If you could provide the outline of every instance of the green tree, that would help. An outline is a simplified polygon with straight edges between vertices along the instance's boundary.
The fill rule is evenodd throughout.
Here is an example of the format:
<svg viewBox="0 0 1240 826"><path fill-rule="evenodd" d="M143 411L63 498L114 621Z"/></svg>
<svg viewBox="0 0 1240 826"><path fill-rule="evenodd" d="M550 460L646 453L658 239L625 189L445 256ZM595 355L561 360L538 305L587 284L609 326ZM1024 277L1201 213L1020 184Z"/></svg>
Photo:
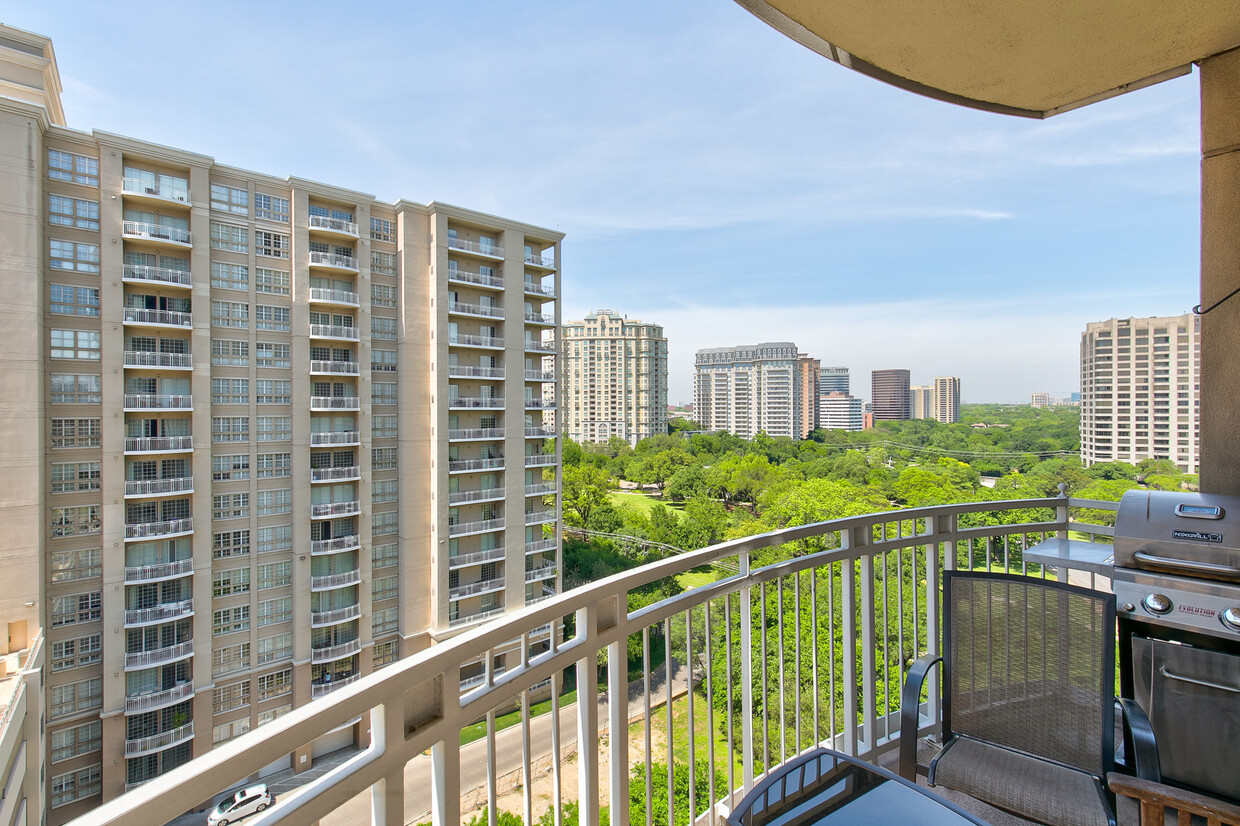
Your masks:
<svg viewBox="0 0 1240 826"><path fill-rule="evenodd" d="M591 528L591 518L597 510L608 503L607 496L610 483L610 478L606 472L592 465L582 465L563 467L561 490L564 520L570 525Z"/></svg>

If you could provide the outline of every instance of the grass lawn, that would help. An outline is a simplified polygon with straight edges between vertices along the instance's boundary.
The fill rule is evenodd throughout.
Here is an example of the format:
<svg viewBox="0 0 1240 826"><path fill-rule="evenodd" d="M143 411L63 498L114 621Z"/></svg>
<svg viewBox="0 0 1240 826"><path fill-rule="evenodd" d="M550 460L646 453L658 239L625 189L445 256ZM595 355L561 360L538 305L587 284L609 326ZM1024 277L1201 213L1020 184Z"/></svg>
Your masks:
<svg viewBox="0 0 1240 826"><path fill-rule="evenodd" d="M719 578L719 574L713 570L703 572L698 572L690 571L676 576L676 580L681 587L687 590L706 584L712 583Z"/></svg>
<svg viewBox="0 0 1240 826"><path fill-rule="evenodd" d="M461 746L480 739L486 736L486 720L465 727L461 730L460 741ZM503 715L496 715L495 728L497 732L508 727L521 724L521 712L517 710ZM551 699L531 705L530 714L531 718L550 711L551 705ZM560 706L575 702L577 693L575 689L561 695Z"/></svg>
<svg viewBox="0 0 1240 826"><path fill-rule="evenodd" d="M679 503L666 502L656 497L641 493L632 493L612 491L607 494L610 502L615 508L627 507L634 508L647 515L654 506L660 504L675 510L683 510L683 505Z"/></svg>
<svg viewBox="0 0 1240 826"><path fill-rule="evenodd" d="M739 779L742 771L742 762L740 752L730 752L726 739L726 720L718 713L714 714L715 731L709 731L707 724L707 702L701 694L695 692L693 705L695 766L700 773L705 771L708 756L713 747L716 769L727 776L728 760L734 764L734 776ZM687 765L689 750L687 721L688 717L688 703L686 695L673 700L673 761ZM652 749L652 760L666 763L667 717L665 706L651 709ZM644 739L643 725L640 721L629 726L629 742L640 746ZM734 725L733 737L736 742L740 742L740 729Z"/></svg>

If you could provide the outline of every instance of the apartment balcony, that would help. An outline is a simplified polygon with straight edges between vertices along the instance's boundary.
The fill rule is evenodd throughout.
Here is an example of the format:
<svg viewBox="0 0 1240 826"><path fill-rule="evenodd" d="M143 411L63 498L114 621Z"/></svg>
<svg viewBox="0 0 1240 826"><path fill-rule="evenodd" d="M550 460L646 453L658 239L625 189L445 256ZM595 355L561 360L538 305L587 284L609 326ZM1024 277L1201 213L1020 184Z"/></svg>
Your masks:
<svg viewBox="0 0 1240 826"><path fill-rule="evenodd" d="M177 662L193 656L194 652L193 639L178 644L137 652L125 654L124 671L130 671L139 670L161 666Z"/></svg>
<svg viewBox="0 0 1240 826"><path fill-rule="evenodd" d="M310 360L310 375L345 375L356 376L360 373L359 363L350 361Z"/></svg>
<svg viewBox="0 0 1240 826"><path fill-rule="evenodd" d="M454 336L450 335L448 339L449 346L478 348L485 349L503 349L505 345L503 337L498 337L464 334L458 334Z"/></svg>
<svg viewBox="0 0 1240 826"><path fill-rule="evenodd" d="M543 539L527 542L526 541L524 550L526 555L537 553L557 550L559 545L558 541L554 538L545 538Z"/></svg>
<svg viewBox="0 0 1240 826"><path fill-rule="evenodd" d="M487 674L484 672L459 680L459 690L462 694L488 682ZM505 673L507 669L502 667L498 667L493 670L490 676L492 681L500 677Z"/></svg>
<svg viewBox="0 0 1240 826"><path fill-rule="evenodd" d="M310 611L310 624L312 628L328 626L359 619L361 615L361 608L359 603L350 606L323 611Z"/></svg>
<svg viewBox="0 0 1240 826"><path fill-rule="evenodd" d="M486 306L450 301L448 305L449 314L489 318L500 319L504 319L504 311L502 307Z"/></svg>
<svg viewBox="0 0 1240 826"><path fill-rule="evenodd" d="M131 715L145 713L165 708L190 699L196 694L192 682L188 681L166 690L133 696L127 696L125 700L125 715Z"/></svg>
<svg viewBox="0 0 1240 826"><path fill-rule="evenodd" d="M528 295L549 298L555 298L556 294L555 292L554 283L545 285L540 282L528 281L524 281L524 292Z"/></svg>
<svg viewBox="0 0 1240 826"><path fill-rule="evenodd" d="M526 526L537 524L543 524L557 521L557 515L555 511L545 511L529 512L525 513L525 517L524 522Z"/></svg>
<svg viewBox="0 0 1240 826"><path fill-rule="evenodd" d="M355 222L318 215L309 215L308 220L308 230L313 233L318 234L358 238L358 227Z"/></svg>
<svg viewBox="0 0 1240 826"><path fill-rule="evenodd" d="M361 584L361 575L360 570L355 570L332 574L310 577L310 591L315 592L324 591Z"/></svg>
<svg viewBox="0 0 1240 826"><path fill-rule="evenodd" d="M357 682L361 678L361 674L355 674L341 679L336 679L329 683L316 683L311 686L311 695L312 699L317 699L339 689Z"/></svg>
<svg viewBox="0 0 1240 826"><path fill-rule="evenodd" d="M463 585L449 589L449 600L458 600L474 596L503 591L506 582L504 577L497 577Z"/></svg>
<svg viewBox="0 0 1240 826"><path fill-rule="evenodd" d="M308 263L311 268L342 272L357 273L359 269L356 257L331 253L311 251L309 255Z"/></svg>
<svg viewBox="0 0 1240 826"><path fill-rule="evenodd" d="M312 467L310 481L314 483L339 482L361 480L360 466L355 466L315 468Z"/></svg>
<svg viewBox="0 0 1240 826"><path fill-rule="evenodd" d="M188 411L193 409L192 395L131 394L124 394L123 403L125 412L160 410L175 410Z"/></svg>
<svg viewBox="0 0 1240 826"><path fill-rule="evenodd" d="M504 614L506 610L502 607L475 612L450 618L449 627L455 629L478 624L484 621Z"/></svg>
<svg viewBox="0 0 1240 826"><path fill-rule="evenodd" d="M450 409L473 409L500 410L504 409L504 398L501 396L497 397L450 397L448 403Z"/></svg>
<svg viewBox="0 0 1240 826"><path fill-rule="evenodd" d="M460 283L480 286L497 289L504 289L504 278L494 275L489 275L457 268L448 268L448 282L453 283Z"/></svg>
<svg viewBox="0 0 1240 826"><path fill-rule="evenodd" d="M362 645L360 638L341 644L317 648L311 647L311 664L317 664L329 663L360 653Z"/></svg>
<svg viewBox="0 0 1240 826"><path fill-rule="evenodd" d="M360 535L349 535L347 536L316 540L311 540L310 547L311 556L321 556L353 551L360 549Z"/></svg>
<svg viewBox="0 0 1240 826"><path fill-rule="evenodd" d="M540 254L524 254L524 261L525 265L550 271L556 268L554 257Z"/></svg>
<svg viewBox="0 0 1240 826"><path fill-rule="evenodd" d="M126 437L124 441L124 453L128 455L162 453L193 452L193 436L168 436L166 437Z"/></svg>
<svg viewBox="0 0 1240 826"><path fill-rule="evenodd" d="M525 486L525 496L530 496L549 495L557 493L558 489L558 485L554 482L544 482L540 483L530 484Z"/></svg>
<svg viewBox="0 0 1240 826"><path fill-rule="evenodd" d="M141 498L162 496L185 493L192 493L194 489L194 481L192 477L176 477L178 478L157 479L134 481L125 481L125 498Z"/></svg>
<svg viewBox="0 0 1240 826"><path fill-rule="evenodd" d="M136 584L166 580L190 575L194 573L193 558L188 558L169 562L138 566L126 566L124 578L125 584Z"/></svg>
<svg viewBox="0 0 1240 826"><path fill-rule="evenodd" d="M490 259L502 260L504 256L504 247L492 243L487 244L456 238L449 238L447 244L450 249L464 252Z"/></svg>
<svg viewBox="0 0 1240 826"><path fill-rule="evenodd" d="M555 371L531 370L524 370L524 377L526 382L553 382L557 381L557 375Z"/></svg>
<svg viewBox="0 0 1240 826"><path fill-rule="evenodd" d="M553 314L546 314L530 312L524 313L524 321L528 324L551 326L555 326L555 318Z"/></svg>
<svg viewBox="0 0 1240 826"><path fill-rule="evenodd" d="M556 578L558 568L555 564L551 564L525 571L525 582L529 583Z"/></svg>
<svg viewBox="0 0 1240 826"><path fill-rule="evenodd" d="M556 438L558 435L554 428L543 426L525 427L525 438L537 438L541 439Z"/></svg>
<svg viewBox="0 0 1240 826"><path fill-rule="evenodd" d="M556 402L552 399L546 399L534 397L528 397L524 399L524 405L525 409L546 409L551 410L556 409Z"/></svg>
<svg viewBox="0 0 1240 826"><path fill-rule="evenodd" d="M163 328L192 329L192 313L184 312L143 308L125 307L123 311L123 323L128 326L141 326Z"/></svg>
<svg viewBox="0 0 1240 826"><path fill-rule="evenodd" d="M146 737L125 741L125 758L138 757L167 749L193 739L194 733L194 723L191 721L179 727L169 731Z"/></svg>
<svg viewBox="0 0 1240 826"><path fill-rule="evenodd" d="M455 428L448 431L448 437L449 441L463 441L494 440L503 439L505 436L505 428Z"/></svg>
<svg viewBox="0 0 1240 826"><path fill-rule="evenodd" d="M505 490L500 487L479 490L451 491L448 495L449 505L457 505L475 502L482 502L502 500L505 495Z"/></svg>
<svg viewBox="0 0 1240 826"><path fill-rule="evenodd" d="M504 457L469 459L449 460L448 465L449 473L469 472L504 468Z"/></svg>
<svg viewBox="0 0 1240 826"><path fill-rule="evenodd" d="M527 454L524 458L524 465L528 468L553 466L557 464L557 458L555 453L536 453L534 454Z"/></svg>
<svg viewBox="0 0 1240 826"><path fill-rule="evenodd" d="M505 557L505 547L498 547L479 551L453 555L448 556L449 570L455 570L466 567L484 564L491 562L502 561Z"/></svg>
<svg viewBox="0 0 1240 826"><path fill-rule="evenodd" d="M499 367L488 367L454 364L449 364L448 369L448 377L453 378L472 378L505 379L505 368Z"/></svg>
<svg viewBox="0 0 1240 826"><path fill-rule="evenodd" d="M156 284L162 286L184 287L188 288L192 287L192 275L189 271L153 266L127 264L123 266L122 281L126 283Z"/></svg>
<svg viewBox="0 0 1240 826"><path fill-rule="evenodd" d="M360 431L330 431L328 432L311 432L309 443L312 447L351 446L360 444Z"/></svg>
<svg viewBox="0 0 1240 826"><path fill-rule="evenodd" d="M327 288L309 287L309 299L311 303L322 303L343 306L356 307L360 306L359 297L356 292Z"/></svg>
<svg viewBox="0 0 1240 826"><path fill-rule="evenodd" d="M358 396L310 396L310 410L315 411L355 411L360 410L360 401Z"/></svg>
<svg viewBox="0 0 1240 826"><path fill-rule="evenodd" d="M322 504L315 504L311 506L311 519L323 519L355 516L361 514L360 500Z"/></svg>
<svg viewBox="0 0 1240 826"><path fill-rule="evenodd" d="M453 524L449 524L449 537L455 537L492 532L505 529L505 518L496 518L494 519L478 520Z"/></svg>
<svg viewBox="0 0 1240 826"><path fill-rule="evenodd" d="M146 368L184 370L192 370L193 366L191 353L169 353L145 351L125 351L123 357L123 363L126 368Z"/></svg>
<svg viewBox="0 0 1240 826"><path fill-rule="evenodd" d="M192 517L153 522L125 524L125 540L129 541L175 537L190 534L194 530Z"/></svg>
<svg viewBox="0 0 1240 826"><path fill-rule="evenodd" d="M178 205L187 207L191 205L189 192L187 188L169 186L133 178L122 178L122 193L126 200L132 199L147 202Z"/></svg>
<svg viewBox="0 0 1240 826"><path fill-rule="evenodd" d="M176 602L157 605L149 608L125 610L124 626L129 628L173 621L194 615L193 599L189 599Z"/></svg>
<svg viewBox="0 0 1240 826"><path fill-rule="evenodd" d="M528 352L546 353L553 354L556 352L556 344L553 342L547 342L537 341L530 339L526 339L524 349Z"/></svg>
<svg viewBox="0 0 1240 826"><path fill-rule="evenodd" d="M318 324L311 323L309 327L309 336L313 338L352 341L358 341L360 337L358 328L349 326Z"/></svg>
<svg viewBox="0 0 1240 826"><path fill-rule="evenodd" d="M122 221L122 236L127 239L133 239L142 240L165 246L180 248L189 248L192 244L190 230L146 222L130 221Z"/></svg>

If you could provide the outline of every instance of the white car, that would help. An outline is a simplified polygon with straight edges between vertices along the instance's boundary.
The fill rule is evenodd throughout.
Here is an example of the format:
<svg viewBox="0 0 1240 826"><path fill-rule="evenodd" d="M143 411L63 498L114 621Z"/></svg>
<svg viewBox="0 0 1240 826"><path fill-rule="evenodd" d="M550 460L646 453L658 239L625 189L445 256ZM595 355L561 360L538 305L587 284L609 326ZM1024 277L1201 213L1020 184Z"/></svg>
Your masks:
<svg viewBox="0 0 1240 826"><path fill-rule="evenodd" d="M270 793L266 784L257 785L243 789L221 802L207 817L208 826L226 826L247 816L264 810L275 803L275 796Z"/></svg>

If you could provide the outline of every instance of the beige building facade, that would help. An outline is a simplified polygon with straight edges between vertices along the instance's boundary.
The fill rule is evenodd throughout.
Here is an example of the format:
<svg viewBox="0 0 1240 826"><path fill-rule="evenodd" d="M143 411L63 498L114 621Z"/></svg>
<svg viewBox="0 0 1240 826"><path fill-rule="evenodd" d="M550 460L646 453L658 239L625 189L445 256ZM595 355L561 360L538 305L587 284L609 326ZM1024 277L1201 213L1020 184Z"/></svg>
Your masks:
<svg viewBox="0 0 1240 826"><path fill-rule="evenodd" d="M633 445L646 437L668 433L668 387L667 342L662 326L633 319L612 310L600 309L581 320L565 322L561 341L564 385L561 429L572 439L579 442L605 442L615 436Z"/></svg>
<svg viewBox="0 0 1240 826"><path fill-rule="evenodd" d="M1199 472L1201 337L1199 317L1190 313L1183 316L1115 319L1088 324L1081 337L1081 458L1086 465L1116 460L1134 464L1148 458L1171 460L1187 473Z"/></svg>
<svg viewBox="0 0 1240 826"><path fill-rule="evenodd" d="M956 377L936 377L933 381L933 408L931 417L940 423L954 423L959 421L960 391L960 379Z"/></svg>
<svg viewBox="0 0 1240 826"><path fill-rule="evenodd" d="M798 438L806 439L813 430L820 427L819 388L821 369L821 360L799 353L797 362L798 402L799 429Z"/></svg>
<svg viewBox="0 0 1240 826"><path fill-rule="evenodd" d="M12 647L47 629L47 738L58 747L47 770L49 822L60 823L213 747L446 636L555 593L559 580L559 445L542 415L556 406L555 364L561 233L444 204L381 203L365 193L297 178L277 178L224 165L207 156L106 133L69 129L61 112L54 56L48 39L4 27L0 34L0 250L7 299L3 452L3 558L10 579L0 604ZM271 764L305 768L315 755L362 737L365 722ZM464 685L483 672L481 661L460 674Z"/></svg>
<svg viewBox="0 0 1240 826"><path fill-rule="evenodd" d="M774 342L723 348L710 348L697 351L695 362L694 413L703 429L709 431L725 430L739 437L751 439L761 431L772 437L799 438L802 427L800 398L799 359L796 344L789 342Z"/></svg>

